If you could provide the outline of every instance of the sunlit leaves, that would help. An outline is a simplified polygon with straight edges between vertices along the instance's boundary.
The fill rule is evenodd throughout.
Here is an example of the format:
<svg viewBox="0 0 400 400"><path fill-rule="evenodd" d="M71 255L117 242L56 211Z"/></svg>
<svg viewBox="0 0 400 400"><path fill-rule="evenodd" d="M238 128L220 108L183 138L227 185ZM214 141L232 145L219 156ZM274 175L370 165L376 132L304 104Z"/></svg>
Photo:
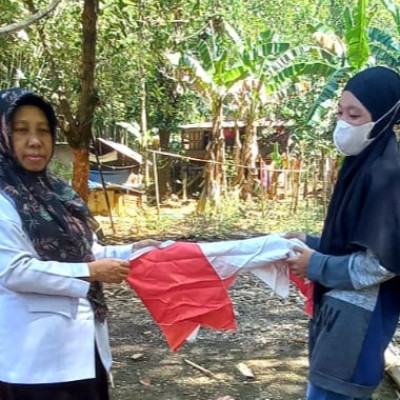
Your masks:
<svg viewBox="0 0 400 400"><path fill-rule="evenodd" d="M355 9L353 19L347 10L345 14L346 24L346 34L345 34L348 50L347 56L349 64L355 69L359 69L363 67L367 61L370 53L366 29L368 25L368 19L366 13L366 0L358 0L358 5Z"/></svg>
<svg viewBox="0 0 400 400"><path fill-rule="evenodd" d="M400 37L400 5L396 4L395 1L391 0L381 0L383 4L386 8L391 14L394 20L399 35Z"/></svg>
<svg viewBox="0 0 400 400"><path fill-rule="evenodd" d="M336 69L330 74L325 85L312 106L308 111L307 120L310 122L315 121L319 121L323 114L326 110L326 104L330 104L327 100L335 99L338 94L338 90L340 86L340 82L344 82L349 76L351 69L347 67ZM324 68L324 73L330 72Z"/></svg>

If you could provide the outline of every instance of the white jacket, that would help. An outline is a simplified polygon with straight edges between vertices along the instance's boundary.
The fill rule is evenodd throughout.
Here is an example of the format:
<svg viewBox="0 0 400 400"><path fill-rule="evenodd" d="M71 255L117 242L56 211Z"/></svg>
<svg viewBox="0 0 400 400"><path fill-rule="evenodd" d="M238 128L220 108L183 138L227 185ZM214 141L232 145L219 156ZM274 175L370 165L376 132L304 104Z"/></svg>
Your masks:
<svg viewBox="0 0 400 400"><path fill-rule="evenodd" d="M52 261L40 261L36 252L23 229L21 220L11 200L0 192L0 381L11 383L30 384L63 382L95 378L95 340L105 369L109 369L111 365L111 356L106 323L102 324L95 322L93 312L86 297L90 284L77 277L89 277L89 269L87 263L64 263ZM133 245L115 246L100 246L96 241L93 250L96 258L116 258L129 259Z"/></svg>

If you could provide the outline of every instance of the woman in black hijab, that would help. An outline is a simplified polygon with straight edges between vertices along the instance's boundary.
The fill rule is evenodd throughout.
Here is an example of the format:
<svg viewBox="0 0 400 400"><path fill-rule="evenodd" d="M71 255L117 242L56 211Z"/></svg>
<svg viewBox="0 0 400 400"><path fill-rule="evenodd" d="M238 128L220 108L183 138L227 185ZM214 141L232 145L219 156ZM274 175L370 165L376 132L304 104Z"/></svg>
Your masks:
<svg viewBox="0 0 400 400"><path fill-rule="evenodd" d="M102 289L102 283L122 283L129 271L129 258L133 250L148 245L155 245L156 241L148 240L121 246L102 246L97 243L92 227L93 219L87 206L68 184L59 179L48 170L47 166L53 154L57 120L52 106L41 97L18 88L0 91L0 321L0 399L5 400L108 400L107 371L112 363L106 321L107 309Z"/></svg>
<svg viewBox="0 0 400 400"><path fill-rule="evenodd" d="M314 238L301 233L288 233L287 238L297 237L308 244L309 248L294 248L298 255L288 259L292 272L299 277L306 277L314 282L314 313L310 325L310 366L307 400L342 400L369 399L382 378L384 369L384 351L396 331L400 310L400 251L400 157L398 144L393 129L400 119L400 76L386 67L373 67L359 73L349 80L343 91L338 108L338 120L333 137L337 150L346 156L341 168L320 238Z"/></svg>

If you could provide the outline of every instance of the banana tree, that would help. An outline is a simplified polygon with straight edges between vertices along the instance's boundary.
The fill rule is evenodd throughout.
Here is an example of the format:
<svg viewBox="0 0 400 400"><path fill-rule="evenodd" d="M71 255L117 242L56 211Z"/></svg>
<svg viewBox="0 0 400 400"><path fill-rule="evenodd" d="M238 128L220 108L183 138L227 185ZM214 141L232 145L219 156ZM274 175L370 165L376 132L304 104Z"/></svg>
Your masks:
<svg viewBox="0 0 400 400"><path fill-rule="evenodd" d="M212 133L211 138L206 148L207 154L207 162L204 171L204 183L198 207L199 212L204 210L209 202L213 205L218 203L220 192L226 187L225 158L225 140L222 128L224 101L233 85L244 77L247 69L230 56L233 54L214 40L210 42L200 41L195 50L183 52L179 56L179 71L187 85L206 101L212 118Z"/></svg>
<svg viewBox="0 0 400 400"><path fill-rule="evenodd" d="M236 83L232 88L230 92L234 102L241 109L240 113L246 121L244 144L236 143L236 148L241 148L241 152L240 157L235 156L239 160L237 168L236 183L239 186L241 197L245 199L251 196L255 180L258 174L256 166L256 162L259 152L257 138L257 131L256 122L259 118L264 108L268 103L273 101L273 96L269 96L266 89L266 85L268 78L268 66L272 59L274 59L280 54L288 50L290 44L283 42L274 41L272 32L268 31L262 32L254 42L248 41L245 42L234 28L227 22L225 22L225 29L231 39L234 43L240 58L247 71L246 78Z"/></svg>
<svg viewBox="0 0 400 400"><path fill-rule="evenodd" d="M326 104L331 104L327 101L336 97L341 83L345 81L355 72L367 66L379 65L383 64L400 71L400 7L391 0L381 0L382 4L392 16L396 29L399 34L398 38L380 28L370 26L371 22L366 12L367 0L358 0L358 4L352 12L346 7L344 14L346 32L343 40L321 24L314 28L314 37L325 50L325 56L324 64L334 68L333 73L327 74L322 70L320 76L326 79L326 83L309 111L308 121L319 121L326 111Z"/></svg>
<svg viewBox="0 0 400 400"><path fill-rule="evenodd" d="M250 197L254 191L254 186L258 175L256 164L259 153L257 137L257 120L266 116L267 107L277 103L288 83L293 81L298 76L304 74L311 74L322 71L326 73L333 72L333 68L314 60L314 53L322 51L312 46L303 46L291 47L289 43L276 40L271 31L265 31L254 41L249 41L245 43L235 29L225 22L226 29L239 51L239 55L248 72L248 77L244 80L237 83L231 91L232 96L242 109L246 123L245 136L239 165L237 173L237 183L240 189L241 197L245 199Z"/></svg>
<svg viewBox="0 0 400 400"><path fill-rule="evenodd" d="M386 65L400 72L400 7L390 0L382 0L382 4L392 16L398 35L396 37L389 32L385 31L380 28L374 27L368 29L368 38L370 43L371 53L376 61L377 63Z"/></svg>
<svg viewBox="0 0 400 400"><path fill-rule="evenodd" d="M368 30L368 35L370 42L371 52L377 63L384 64L394 69L400 70L400 42L393 37L389 34L376 27L374 27Z"/></svg>
<svg viewBox="0 0 400 400"><path fill-rule="evenodd" d="M326 82L310 109L308 115L307 119L309 123L320 121L322 117L326 112L327 107L331 107L331 100L337 97L339 88L341 83L349 79L351 75L368 65L372 64L370 43L367 33L368 26L370 21L367 15L367 0L358 0L356 7L352 10L348 7L345 8L343 15L345 23L345 31L343 39L334 32L322 24L315 25L312 29L314 30L313 37L324 51L321 63L321 68L315 71L319 77L325 79Z"/></svg>
<svg viewBox="0 0 400 400"><path fill-rule="evenodd" d="M382 3L387 10L392 16L399 36L400 38L400 7L397 2L397 4L392 0L381 0Z"/></svg>

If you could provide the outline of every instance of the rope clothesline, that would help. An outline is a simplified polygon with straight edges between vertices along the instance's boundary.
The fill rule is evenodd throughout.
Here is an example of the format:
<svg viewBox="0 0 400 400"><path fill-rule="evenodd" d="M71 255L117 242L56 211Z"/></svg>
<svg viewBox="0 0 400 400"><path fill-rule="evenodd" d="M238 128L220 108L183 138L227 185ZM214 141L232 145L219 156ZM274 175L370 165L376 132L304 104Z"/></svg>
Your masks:
<svg viewBox="0 0 400 400"><path fill-rule="evenodd" d="M146 149L147 153L157 154L189 161L194 161L204 163L210 163L217 164L225 166L238 167L249 169L258 168L256 167L252 167L244 165L238 164L228 161L223 162L211 160L202 159L163 151L158 150ZM288 168L271 168L267 166L267 171L278 172L288 172L286 171L295 172L308 172L308 169ZM132 167L131 165L123 166L111 166L104 163L100 161L100 164L104 167L109 170L122 170L127 169Z"/></svg>
<svg viewBox="0 0 400 400"><path fill-rule="evenodd" d="M153 150L147 149L147 152L149 152L167 156L178 158L185 160L196 161L198 162L209 163L232 166L235 167L249 168L250 169L255 167L251 167L227 161L223 162L202 159L186 156L181 155L174 153L164 152L166 151ZM304 169L284 169L274 168L272 169L268 168L269 171L273 171L282 172L286 171L305 172L308 170Z"/></svg>

